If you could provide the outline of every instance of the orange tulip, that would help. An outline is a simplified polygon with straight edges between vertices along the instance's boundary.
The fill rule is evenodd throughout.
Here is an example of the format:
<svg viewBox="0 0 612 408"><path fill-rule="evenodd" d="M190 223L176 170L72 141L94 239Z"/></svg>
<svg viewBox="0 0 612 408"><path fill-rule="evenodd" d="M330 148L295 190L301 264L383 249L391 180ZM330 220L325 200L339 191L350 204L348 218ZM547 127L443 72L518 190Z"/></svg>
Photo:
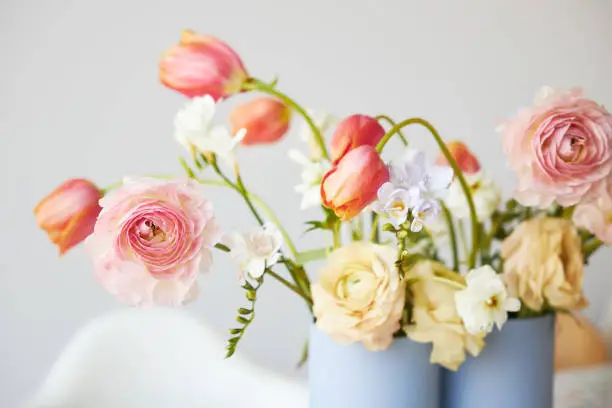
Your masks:
<svg viewBox="0 0 612 408"><path fill-rule="evenodd" d="M348 117L339 123L334 133L330 146L331 159L333 164L337 164L348 152L360 146L365 145L375 147L385 134L384 128L380 125L376 119L365 115L354 114Z"/></svg>
<svg viewBox="0 0 612 408"><path fill-rule="evenodd" d="M237 106L232 112L230 116L230 120L232 127L232 133L235 134L241 129L246 129L247 133L241 143L245 145L264 144L276 142L284 136L288 130L291 116L291 111L289 107L282 102L274 98L265 97L261 97Z"/></svg>
<svg viewBox="0 0 612 408"><path fill-rule="evenodd" d="M462 172L467 174L479 172L481 167L478 160L464 143L460 141L452 141L446 144L453 158L457 163ZM439 165L449 166L449 163L442 153L439 153L435 163Z"/></svg>
<svg viewBox="0 0 612 408"><path fill-rule="evenodd" d="M159 65L159 73L161 82L166 86L190 97L202 96L208 94L212 96L216 101L241 91L242 87L248 76L240 57L226 44L214 37L206 35L199 35L189 30L184 30L179 44L172 47L162 55Z"/></svg>
<svg viewBox="0 0 612 408"><path fill-rule="evenodd" d="M373 146L365 145L356 148L347 153L337 165L324 176L321 185L321 196L323 205L331 209L344 221L349 220L359 214L363 209L377 198L377 193L382 184L389 181L389 172L387 167L383 162Z"/></svg>
<svg viewBox="0 0 612 408"><path fill-rule="evenodd" d="M38 226L46 232L49 238L59 248L60 256L89 236L92 232L101 208L98 202L103 194L93 183L84 179L71 179L59 186L39 203L34 210Z"/></svg>

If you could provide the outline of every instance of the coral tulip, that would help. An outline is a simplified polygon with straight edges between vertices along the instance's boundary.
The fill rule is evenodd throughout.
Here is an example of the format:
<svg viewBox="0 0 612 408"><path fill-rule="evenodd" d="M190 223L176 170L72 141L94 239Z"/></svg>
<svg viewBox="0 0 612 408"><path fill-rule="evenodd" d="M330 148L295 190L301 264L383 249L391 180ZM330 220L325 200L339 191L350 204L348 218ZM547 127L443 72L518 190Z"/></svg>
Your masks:
<svg viewBox="0 0 612 408"><path fill-rule="evenodd" d="M242 129L247 129L246 135L241 143L245 145L265 144L275 142L282 138L288 131L291 115L291 111L289 107L282 102L274 98L265 97L261 97L237 106L232 112L230 116L230 120L232 127L232 133L236 134Z"/></svg>
<svg viewBox="0 0 612 408"><path fill-rule="evenodd" d="M199 35L189 30L184 30L179 44L172 47L163 54L159 63L159 73L161 82L166 86L190 97L210 95L216 100L230 96L241 91L243 85L248 76L240 57L226 44L214 37L206 35Z"/></svg>
<svg viewBox="0 0 612 408"><path fill-rule="evenodd" d="M334 133L330 146L331 159L333 164L337 164L348 152L360 146L365 145L375 147L385 134L385 130L378 122L375 118L363 115L356 114L348 117L339 123Z"/></svg>
<svg viewBox="0 0 612 408"><path fill-rule="evenodd" d="M101 210L99 203L102 193L92 182L84 179L71 179L59 186L39 203L34 210L38 226L46 232L49 238L59 248L60 256L70 249L81 242L93 232L96 220Z"/></svg>
<svg viewBox="0 0 612 408"><path fill-rule="evenodd" d="M343 220L348 220L359 214L363 209L377 198L377 191L385 182L389 181L389 172L387 167L383 162L374 147L365 145L352 150L342 158L338 164L324 176L321 185L321 196L323 205L331 209Z"/></svg>
<svg viewBox="0 0 612 408"><path fill-rule="evenodd" d="M465 144L460 141L452 141L446 144L453 158L457 163L461 171L467 174L479 172L481 167L479 161ZM435 164L448 166L449 164L445 156L441 153L439 153Z"/></svg>

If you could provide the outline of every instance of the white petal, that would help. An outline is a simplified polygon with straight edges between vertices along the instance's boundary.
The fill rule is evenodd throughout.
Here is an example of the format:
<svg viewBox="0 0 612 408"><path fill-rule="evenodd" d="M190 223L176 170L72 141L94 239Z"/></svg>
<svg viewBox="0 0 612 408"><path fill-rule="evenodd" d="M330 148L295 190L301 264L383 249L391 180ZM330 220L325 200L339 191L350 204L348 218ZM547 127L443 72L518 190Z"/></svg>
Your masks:
<svg viewBox="0 0 612 408"><path fill-rule="evenodd" d="M255 258L257 259L251 259L246 266L246 270L251 277L256 279L261 277L264 274L266 265L265 264L265 260L260 258Z"/></svg>
<svg viewBox="0 0 612 408"><path fill-rule="evenodd" d="M506 299L505 304L504 306L506 311L513 312L518 312L521 308L521 302L519 299L510 297Z"/></svg>

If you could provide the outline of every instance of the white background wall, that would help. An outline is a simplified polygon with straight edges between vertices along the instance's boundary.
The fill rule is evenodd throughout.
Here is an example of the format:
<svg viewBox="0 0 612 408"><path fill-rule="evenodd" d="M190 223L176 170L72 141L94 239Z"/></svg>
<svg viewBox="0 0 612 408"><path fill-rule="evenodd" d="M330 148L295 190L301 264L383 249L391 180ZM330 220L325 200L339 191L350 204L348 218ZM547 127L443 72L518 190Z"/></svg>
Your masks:
<svg viewBox="0 0 612 408"><path fill-rule="evenodd" d="M12 406L36 386L72 334L90 318L121 307L95 283L88 258L80 247L60 260L42 232L38 231L31 212L37 201L63 180L75 176L89 177L103 186L131 173L181 173L175 157L182 152L172 139L172 117L184 99L157 84L157 55L177 40L181 29L187 27L222 37L239 52L252 74L268 79L280 73L280 87L306 106L342 115L355 112L388 114L398 119L419 114L435 123L446 138L464 138L478 155L485 168L510 192L513 176L505 167L498 136L493 130L497 119L530 102L535 90L544 84L560 87L583 85L593 98L612 106L612 5L609 1L529 0L501 1L333 0L288 1L270 0L127 1L1 0L0 9L0 162L3 188L0 213L0 407ZM246 336L242 351L258 362L292 375L308 326L308 316L301 302L272 282L265 285L258 307L259 317ZM274 148L245 150L239 153L247 184L272 204L294 237L303 230L302 222L317 214L296 214L300 198L292 191L300 170L285 158L288 147L301 146L294 133ZM237 287L235 269L220 261L216 272L202 280L202 297L187 309L222 332L233 324L234 310L242 303L242 294ZM588 270L585 288L593 303L588 315L600 318L610 294L612 250L598 255ZM235 195L211 189L207 194L218 204L219 219L227 228L250 225L251 218ZM433 147L423 132L412 130L416 146ZM301 248L316 246L316 235L298 242Z"/></svg>

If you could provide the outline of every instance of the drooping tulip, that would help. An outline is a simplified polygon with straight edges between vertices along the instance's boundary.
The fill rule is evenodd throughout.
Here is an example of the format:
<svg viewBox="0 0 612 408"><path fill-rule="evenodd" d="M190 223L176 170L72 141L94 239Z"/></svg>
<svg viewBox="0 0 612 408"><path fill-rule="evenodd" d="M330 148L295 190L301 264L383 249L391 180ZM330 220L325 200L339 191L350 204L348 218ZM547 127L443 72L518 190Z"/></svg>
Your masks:
<svg viewBox="0 0 612 408"><path fill-rule="evenodd" d="M364 145L375 147L385 134L385 130L378 122L375 118L365 115L355 114L346 118L339 123L334 133L330 146L330 151L332 163L336 164L350 151Z"/></svg>
<svg viewBox="0 0 612 408"><path fill-rule="evenodd" d="M242 129L246 129L246 134L241 143L244 145L249 145L273 143L281 139L288 132L291 115L291 111L289 107L278 99L267 97L260 97L239 105L233 110L230 116L230 120L232 127L233 135Z"/></svg>
<svg viewBox="0 0 612 408"><path fill-rule="evenodd" d="M479 172L481 167L478 160L467 146L462 141L451 141L446 144L453 158L457 163L462 172L468 174ZM440 152L436 160L436 164L440 165L449 166L448 159Z"/></svg>
<svg viewBox="0 0 612 408"><path fill-rule="evenodd" d="M46 232L49 238L59 249L60 255L62 255L88 237L93 231L96 220L101 210L99 203L102 193L92 182L84 179L71 179L59 186L39 203L34 210L38 226Z"/></svg>
<svg viewBox="0 0 612 408"><path fill-rule="evenodd" d="M358 215L363 209L377 198L377 191L385 182L389 181L389 172L387 167L383 162L373 146L364 145L350 151L339 161L337 165L324 176L321 185L321 196L323 205L333 210L342 220L346 221Z"/></svg>
<svg viewBox="0 0 612 408"><path fill-rule="evenodd" d="M183 30L180 42L172 47L163 54L159 63L159 73L161 82L166 86L181 93L190 98L209 94L216 100L230 96L241 91L242 87L248 76L245 68L239 56L226 44L213 36L205 35L200 35L190 30Z"/></svg>

